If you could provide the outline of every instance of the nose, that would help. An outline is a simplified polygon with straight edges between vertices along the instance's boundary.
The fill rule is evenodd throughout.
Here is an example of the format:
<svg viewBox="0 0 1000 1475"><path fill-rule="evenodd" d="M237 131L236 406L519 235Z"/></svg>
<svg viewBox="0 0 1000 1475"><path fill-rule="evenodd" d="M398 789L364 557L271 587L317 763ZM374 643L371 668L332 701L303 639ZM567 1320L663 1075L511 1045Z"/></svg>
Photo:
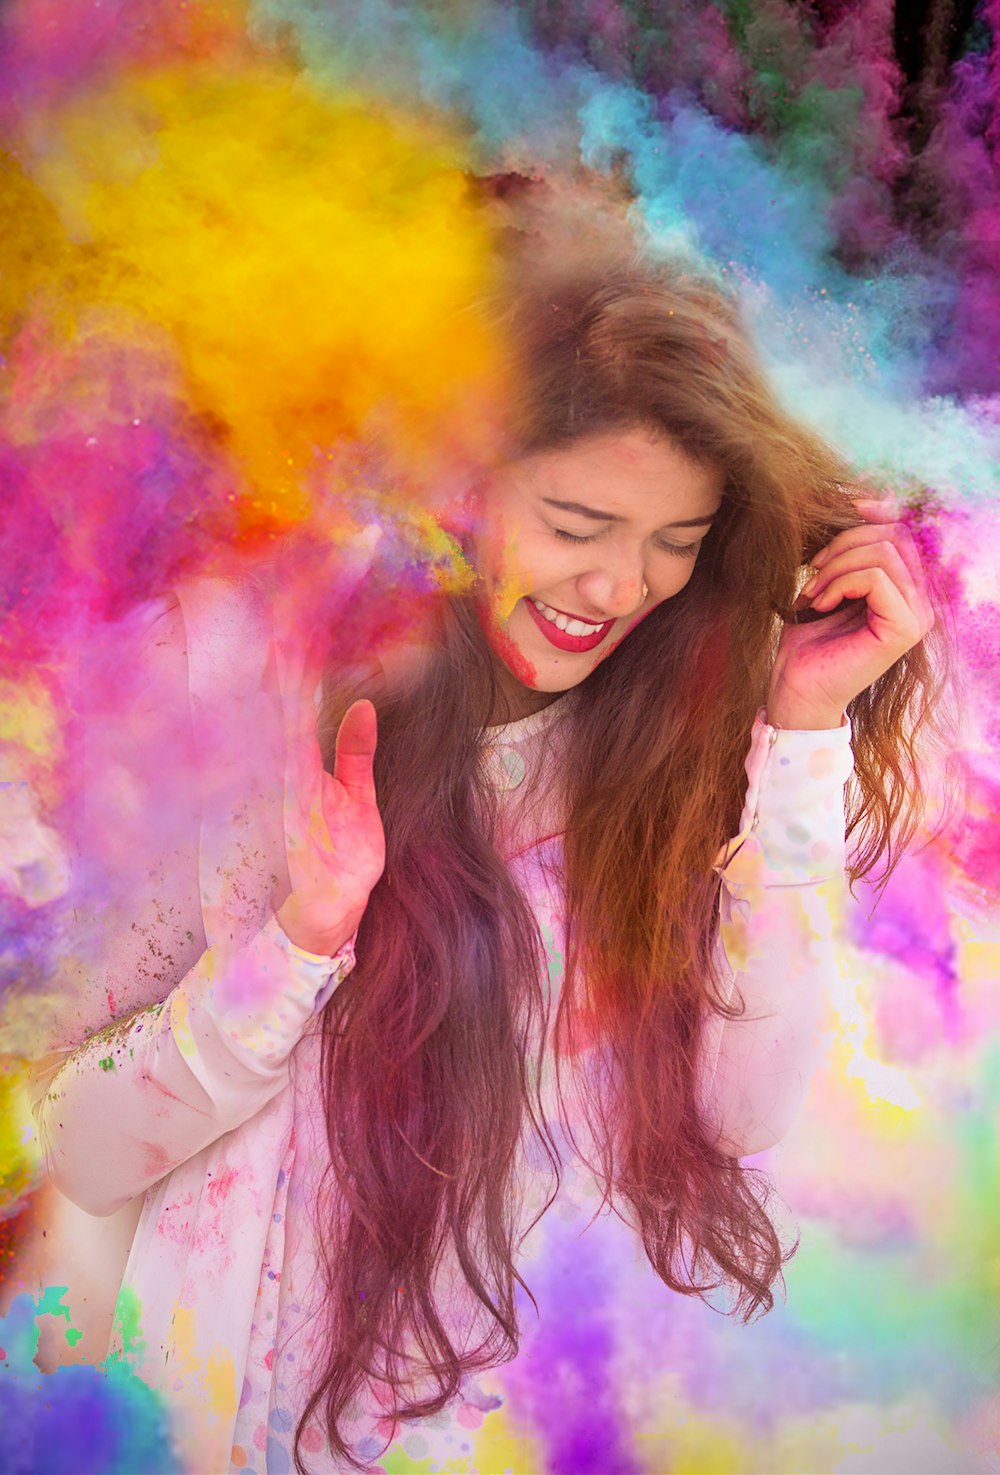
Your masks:
<svg viewBox="0 0 1000 1475"><path fill-rule="evenodd" d="M647 594L640 562L623 567L605 566L591 570L577 578L577 592L586 609L587 617L599 621L621 618L634 613L642 604Z"/></svg>

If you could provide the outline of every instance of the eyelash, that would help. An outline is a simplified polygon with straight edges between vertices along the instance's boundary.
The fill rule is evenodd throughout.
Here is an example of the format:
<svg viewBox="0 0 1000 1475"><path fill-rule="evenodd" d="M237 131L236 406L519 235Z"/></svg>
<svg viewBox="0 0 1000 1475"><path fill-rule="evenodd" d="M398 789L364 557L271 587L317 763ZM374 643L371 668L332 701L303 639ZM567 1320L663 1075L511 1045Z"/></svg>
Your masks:
<svg viewBox="0 0 1000 1475"><path fill-rule="evenodd" d="M661 543L656 546L661 550L679 556L689 556L697 551L702 540L698 540L686 545L675 545L668 543ZM558 538L576 544L587 544L596 541L597 535L578 536L559 529L553 529L554 535Z"/></svg>

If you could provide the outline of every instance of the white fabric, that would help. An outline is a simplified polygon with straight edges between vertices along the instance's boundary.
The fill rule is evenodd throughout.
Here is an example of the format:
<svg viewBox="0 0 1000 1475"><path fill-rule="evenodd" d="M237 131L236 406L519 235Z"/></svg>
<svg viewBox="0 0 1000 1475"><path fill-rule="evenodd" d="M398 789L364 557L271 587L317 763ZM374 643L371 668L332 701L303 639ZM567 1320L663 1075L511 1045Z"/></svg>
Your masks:
<svg viewBox="0 0 1000 1475"><path fill-rule="evenodd" d="M197 873L205 951L169 992L139 993L145 1011L54 1057L36 1113L45 1154L56 1186L92 1214L110 1214L143 1194L140 1218L125 1269L116 1347L135 1310L141 1323L140 1372L171 1401L180 1448L193 1471L289 1472L294 1432L323 1340L323 1298L314 1217L322 1211L325 1128L319 1100L319 1008L354 962L350 943L335 960L320 960L291 946L272 916L285 876L280 809L270 777L281 757L281 735L267 686L268 631L265 607L251 592L221 582L180 591L183 618L156 611L168 647L187 637L192 733L214 781L202 795ZM718 858L723 884L719 948L728 976L748 1002L744 1021L705 1020L701 1103L735 1151L755 1152L778 1140L798 1110L813 1069L825 980L833 963L833 923L844 863L843 786L851 771L850 728L812 734L777 731L757 716L746 762L748 785L740 832ZM531 900L549 953L549 987L560 988L563 927L558 820L558 725L561 702L500 730L485 762L505 800L505 849L514 874ZM455 1455L453 1413L418 1426L422 1450L443 1460ZM388 1435L375 1410L360 1411L357 1429L376 1456ZM316 1429L304 1444L311 1469L322 1475L338 1470ZM176 678L176 652L165 657ZM404 1433L412 1453L415 1425Z"/></svg>

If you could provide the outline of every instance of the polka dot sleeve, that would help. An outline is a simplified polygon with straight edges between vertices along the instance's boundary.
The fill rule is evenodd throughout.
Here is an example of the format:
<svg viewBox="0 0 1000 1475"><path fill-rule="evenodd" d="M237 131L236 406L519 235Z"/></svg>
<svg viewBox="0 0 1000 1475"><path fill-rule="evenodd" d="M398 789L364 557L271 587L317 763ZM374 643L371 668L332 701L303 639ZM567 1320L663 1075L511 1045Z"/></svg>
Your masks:
<svg viewBox="0 0 1000 1475"><path fill-rule="evenodd" d="M709 1009L703 1022L698 1097L701 1114L723 1151L740 1157L767 1150L784 1137L802 1106L823 1047L822 1020L827 989L838 968L837 945L845 859L844 786L852 771L851 729L847 723L835 730L793 731L774 728L758 713L745 766L748 783L739 834L722 850L715 868L722 880L717 959L723 998L744 1005L742 1017L726 1019Z"/></svg>
<svg viewBox="0 0 1000 1475"><path fill-rule="evenodd" d="M748 786L739 832L720 855L716 868L736 894L746 885L800 885L818 882L843 873L845 862L844 788L853 770L850 721L846 718L840 728L804 731L785 730L768 724L762 708L754 723L749 752L745 764Z"/></svg>

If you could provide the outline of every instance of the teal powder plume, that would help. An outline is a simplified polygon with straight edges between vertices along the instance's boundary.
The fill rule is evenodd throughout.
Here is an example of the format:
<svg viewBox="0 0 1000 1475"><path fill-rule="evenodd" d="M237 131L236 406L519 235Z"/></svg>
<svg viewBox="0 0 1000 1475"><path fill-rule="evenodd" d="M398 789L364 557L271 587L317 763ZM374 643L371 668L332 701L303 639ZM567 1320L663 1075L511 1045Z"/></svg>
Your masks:
<svg viewBox="0 0 1000 1475"><path fill-rule="evenodd" d="M171 1449L167 1415L157 1396L122 1362L102 1368L86 1365L63 1366L50 1374L42 1374L33 1363L38 1343L38 1318L47 1315L70 1317L68 1309L59 1304L65 1288L48 1288L36 1305L27 1294L16 1297L6 1317L0 1320L0 1467L6 1475L152 1475L181 1475L182 1468Z"/></svg>

